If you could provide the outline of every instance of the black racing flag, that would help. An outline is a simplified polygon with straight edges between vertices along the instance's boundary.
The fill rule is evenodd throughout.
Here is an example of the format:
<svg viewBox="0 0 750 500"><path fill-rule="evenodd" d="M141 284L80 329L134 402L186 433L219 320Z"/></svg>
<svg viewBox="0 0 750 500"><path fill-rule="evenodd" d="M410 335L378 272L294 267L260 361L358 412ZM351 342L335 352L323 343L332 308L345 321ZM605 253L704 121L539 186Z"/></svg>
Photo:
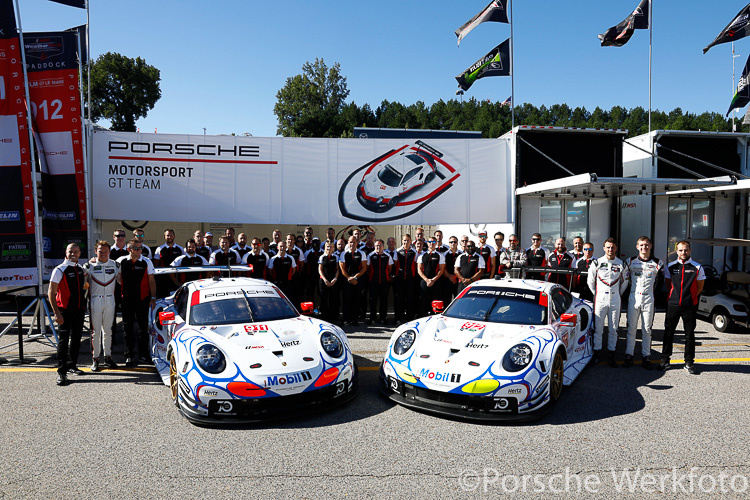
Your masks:
<svg viewBox="0 0 750 500"><path fill-rule="evenodd" d="M727 113L727 117L734 109L745 107L750 101L750 83L748 80L748 72L750 68L750 57L749 57L743 70L740 78L738 82L737 88Z"/></svg>
<svg viewBox="0 0 750 500"><path fill-rule="evenodd" d="M745 37L750 33L750 4L747 4L735 17L720 33L710 44L703 49L704 55L712 46L728 42L732 42Z"/></svg>
<svg viewBox="0 0 750 500"><path fill-rule="evenodd" d="M484 22L492 22L509 23L507 12L507 4L508 0L492 0L484 9L454 32L458 38L458 46L465 36L478 25Z"/></svg>
<svg viewBox="0 0 750 500"><path fill-rule="evenodd" d="M85 9L86 7L86 0L50 0L56 3L58 3L70 6Z"/></svg>
<svg viewBox="0 0 750 500"><path fill-rule="evenodd" d="M635 29L648 29L650 25L649 11L650 12L649 6L650 0L641 0L640 4L627 18L617 25L611 28L604 33L597 36L601 42L601 46L613 46L620 47L626 44L632 36Z"/></svg>
<svg viewBox="0 0 750 500"><path fill-rule="evenodd" d="M460 88L465 91L469 89L475 81L481 78L493 76L508 76L511 74L510 59L510 39L507 39L497 46L462 73L455 77L458 82Z"/></svg>

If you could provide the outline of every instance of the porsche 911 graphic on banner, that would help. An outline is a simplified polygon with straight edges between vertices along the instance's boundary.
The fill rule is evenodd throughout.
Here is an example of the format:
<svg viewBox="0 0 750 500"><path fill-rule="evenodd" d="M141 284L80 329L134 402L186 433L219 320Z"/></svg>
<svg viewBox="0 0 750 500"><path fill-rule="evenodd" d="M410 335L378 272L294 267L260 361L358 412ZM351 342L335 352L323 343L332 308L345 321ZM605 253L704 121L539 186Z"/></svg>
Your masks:
<svg viewBox="0 0 750 500"><path fill-rule="evenodd" d="M413 144L388 151L357 169L346 179L339 192L339 208L344 216L357 220L374 222L378 221L383 222L401 219L417 212L446 192L461 175L458 171L443 159L444 154L422 141L418 140ZM351 191L354 190L358 204L352 203Z"/></svg>
<svg viewBox="0 0 750 500"><path fill-rule="evenodd" d="M294 224L301 222L324 225L366 223L433 224L504 223L512 220L514 178L510 163L511 153L507 139L362 139L272 138L151 134L104 131L94 131L91 187L93 219L148 220L157 212L163 220L229 223Z"/></svg>

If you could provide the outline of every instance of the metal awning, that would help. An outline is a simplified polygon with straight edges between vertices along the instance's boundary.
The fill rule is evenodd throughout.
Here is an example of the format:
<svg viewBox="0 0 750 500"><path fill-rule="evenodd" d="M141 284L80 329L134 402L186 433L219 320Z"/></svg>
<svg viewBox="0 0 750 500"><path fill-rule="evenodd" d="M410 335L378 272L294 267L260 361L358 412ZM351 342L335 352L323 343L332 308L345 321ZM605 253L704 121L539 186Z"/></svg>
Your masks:
<svg viewBox="0 0 750 500"><path fill-rule="evenodd" d="M710 246L729 247L750 247L750 239L726 238L692 238L688 240L692 243L696 243L705 244Z"/></svg>
<svg viewBox="0 0 750 500"><path fill-rule="evenodd" d="M600 177L590 173L566 177L522 187L516 189L516 196L526 196L560 198L607 198L619 196L636 195L667 194L673 195L675 191L679 192L694 189L703 190L711 188L721 189L735 186L738 182L732 177L728 176L706 179L675 179Z"/></svg>
<svg viewBox="0 0 750 500"><path fill-rule="evenodd" d="M746 179L741 179L730 185L708 186L695 186L690 188L677 191L663 192L656 193L657 196L686 196L705 195L712 198L738 194L746 195L750 195L750 180Z"/></svg>

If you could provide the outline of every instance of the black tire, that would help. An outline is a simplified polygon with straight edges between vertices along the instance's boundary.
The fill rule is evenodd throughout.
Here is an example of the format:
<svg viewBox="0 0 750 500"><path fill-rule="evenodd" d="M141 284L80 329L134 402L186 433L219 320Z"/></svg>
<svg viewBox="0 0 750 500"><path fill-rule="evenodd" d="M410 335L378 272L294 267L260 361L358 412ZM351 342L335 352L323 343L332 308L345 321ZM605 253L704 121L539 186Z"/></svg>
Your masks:
<svg viewBox="0 0 750 500"><path fill-rule="evenodd" d="M179 407L178 399L179 385L179 381L180 377L177 371L176 361L174 353L170 353L169 359L170 367L170 390L172 399L175 406Z"/></svg>
<svg viewBox="0 0 750 500"><path fill-rule="evenodd" d="M388 209L392 208L396 206L400 200L398 196L394 196L394 197L390 199L387 205Z"/></svg>
<svg viewBox="0 0 750 500"><path fill-rule="evenodd" d="M425 184L429 184L434 178L435 177L435 173L433 172L431 172L427 174L425 178Z"/></svg>
<svg viewBox="0 0 750 500"><path fill-rule="evenodd" d="M549 392L550 390L550 402L558 401L557 400L562 392L564 379L564 362L561 349L558 349L553 360L552 367L550 373Z"/></svg>
<svg viewBox="0 0 750 500"><path fill-rule="evenodd" d="M731 317L723 311L717 311L712 314L712 322L714 329L720 332L725 332L729 330L733 325L733 321Z"/></svg>

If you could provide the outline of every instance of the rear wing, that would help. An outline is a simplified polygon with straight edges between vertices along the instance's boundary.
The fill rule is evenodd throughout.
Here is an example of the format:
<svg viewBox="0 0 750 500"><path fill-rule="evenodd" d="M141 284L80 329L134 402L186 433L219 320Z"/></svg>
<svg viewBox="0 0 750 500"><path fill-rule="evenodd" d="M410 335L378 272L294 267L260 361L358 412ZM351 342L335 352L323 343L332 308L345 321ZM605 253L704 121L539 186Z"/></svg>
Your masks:
<svg viewBox="0 0 750 500"><path fill-rule="evenodd" d="M443 157L443 153L442 153L436 149L420 140L416 140L416 144L430 153L434 156L438 158L442 158Z"/></svg>
<svg viewBox="0 0 750 500"><path fill-rule="evenodd" d="M154 268L154 275L183 273L194 272L226 272L230 277L233 272L253 272L253 265L217 265L215 266L180 266L160 268Z"/></svg>

